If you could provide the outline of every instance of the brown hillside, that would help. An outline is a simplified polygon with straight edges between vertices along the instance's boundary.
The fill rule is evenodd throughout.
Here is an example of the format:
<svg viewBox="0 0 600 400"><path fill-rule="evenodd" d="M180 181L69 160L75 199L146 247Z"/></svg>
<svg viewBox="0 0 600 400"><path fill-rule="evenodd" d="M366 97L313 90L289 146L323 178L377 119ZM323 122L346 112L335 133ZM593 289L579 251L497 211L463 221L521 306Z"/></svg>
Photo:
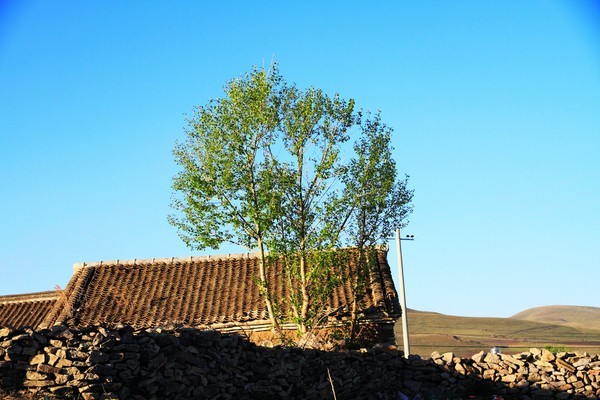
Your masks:
<svg viewBox="0 0 600 400"><path fill-rule="evenodd" d="M510 317L514 319L538 322L551 324L568 326L576 328L591 329L600 330L600 308L595 307L577 306L564 306L559 305L555 306L547 306L532 308L521 312Z"/></svg>
<svg viewBox="0 0 600 400"><path fill-rule="evenodd" d="M594 354L600 353L600 330L580 328L559 324L554 324L510 318L460 317L428 312L415 312L409 310L408 317L411 346L411 353L427 357L434 351L442 353L451 351L460 356L470 356L480 351L488 351L493 347L500 347L503 353L512 354L528 350L533 347L542 348L546 346L562 347L566 349ZM396 341L400 346L403 344L401 323L400 319L395 325Z"/></svg>

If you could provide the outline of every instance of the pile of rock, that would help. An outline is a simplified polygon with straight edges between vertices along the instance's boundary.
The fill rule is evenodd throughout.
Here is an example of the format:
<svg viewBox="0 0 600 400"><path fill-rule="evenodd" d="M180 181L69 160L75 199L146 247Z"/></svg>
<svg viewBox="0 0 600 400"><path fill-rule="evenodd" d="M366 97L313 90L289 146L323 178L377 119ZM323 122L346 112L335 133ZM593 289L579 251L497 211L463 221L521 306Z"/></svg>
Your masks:
<svg viewBox="0 0 600 400"><path fill-rule="evenodd" d="M280 398L312 399L317 398L333 398L334 390L338 399L351 398L397 399L400 395L431 397L462 397L501 394L506 397L566 399L584 397L595 400L600 393L600 362L596 356L561 353L555 355L545 350L536 350L512 356L500 354L479 353L471 358L459 358L450 353L433 355L429 360L414 356L404 359L395 347L328 352L281 347L269 348L257 346L236 335L224 335L214 331L200 331L192 329L169 329L137 330L127 327L112 329L97 327L75 330L62 325L49 329L37 330L0 328L0 389L7 391L25 390L86 399L120 399L205 398L209 399Z"/></svg>
<svg viewBox="0 0 600 400"><path fill-rule="evenodd" d="M558 399L565 399L575 397L597 398L600 394L600 361L598 355L579 354L566 352L561 352L556 354L544 349L530 349L530 351L514 355L496 354L480 352L469 359L462 359L450 353L443 354L433 353L431 357L431 361L446 371L440 375L443 379L443 385L451 389L468 390L469 384L461 385L468 378L475 377L483 382L490 382L495 383L496 388L503 389L503 393L536 397L554 397Z"/></svg>

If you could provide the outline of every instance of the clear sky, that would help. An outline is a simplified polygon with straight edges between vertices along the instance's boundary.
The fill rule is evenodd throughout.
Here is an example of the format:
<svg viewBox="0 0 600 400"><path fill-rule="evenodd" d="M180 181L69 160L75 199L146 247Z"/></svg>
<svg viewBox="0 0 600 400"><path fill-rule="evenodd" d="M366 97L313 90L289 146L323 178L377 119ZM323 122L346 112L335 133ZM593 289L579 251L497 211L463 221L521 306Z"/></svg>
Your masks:
<svg viewBox="0 0 600 400"><path fill-rule="evenodd" d="M67 285L75 262L192 255L166 220L170 210L171 179L177 170L171 152L176 139L182 140L186 113L221 94L226 81L276 59L286 80L355 99L359 107L382 112L383 121L394 128L395 155L400 173L410 175L415 210L403 234L415 234L415 242L403 242L408 307L465 316L509 316L533 306L565 304L600 307L600 12L600 3L591 1L297 1L184 2L180 1L14 1L0 1L0 294L27 293ZM395 267L396 255L392 249L388 258Z"/></svg>

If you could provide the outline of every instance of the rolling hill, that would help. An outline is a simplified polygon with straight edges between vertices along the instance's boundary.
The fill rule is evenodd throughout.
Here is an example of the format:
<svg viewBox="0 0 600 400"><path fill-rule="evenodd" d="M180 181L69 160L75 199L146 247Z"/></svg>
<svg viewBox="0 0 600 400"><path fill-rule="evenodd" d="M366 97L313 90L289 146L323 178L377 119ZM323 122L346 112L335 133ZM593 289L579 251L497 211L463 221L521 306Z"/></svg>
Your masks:
<svg viewBox="0 0 600 400"><path fill-rule="evenodd" d="M591 329L600 330L600 308L595 307L575 306L545 306L528 309L512 316L511 318L515 319L538 322L569 326L576 328Z"/></svg>
<svg viewBox="0 0 600 400"><path fill-rule="evenodd" d="M460 356L470 356L482 350L488 351L493 347L500 347L504 353L519 353L533 347L541 348L548 346L560 347L575 351L600 354L600 329L555 323L549 323L527 320L513 317L509 318L487 318L451 316L437 313L409 310L408 315L411 353L427 357L435 350L441 353L451 351ZM402 336L401 321L396 323L396 339L398 344L402 344ZM590 319L588 325L596 327L600 319Z"/></svg>

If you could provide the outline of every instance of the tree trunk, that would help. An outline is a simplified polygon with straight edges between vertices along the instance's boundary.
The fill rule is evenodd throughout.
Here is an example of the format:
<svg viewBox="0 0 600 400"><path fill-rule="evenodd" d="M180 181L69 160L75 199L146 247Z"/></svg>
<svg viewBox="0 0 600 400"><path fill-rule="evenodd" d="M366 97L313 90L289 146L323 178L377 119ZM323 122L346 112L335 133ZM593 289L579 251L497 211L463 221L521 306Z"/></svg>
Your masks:
<svg viewBox="0 0 600 400"><path fill-rule="evenodd" d="M358 256L356 262L356 269L354 276L349 277L354 281L352 287L353 297L351 315L351 323L350 340L352 344L356 340L358 321L358 298L364 294L365 279L368 279L368 274L364 274L368 264L368 255L365 254L365 241L362 236L358 246Z"/></svg>
<svg viewBox="0 0 600 400"><path fill-rule="evenodd" d="M300 257L300 270L301 284L302 304L300 316L300 330L303 334L307 332L307 328L306 324L308 315L310 299L307 286L306 260L306 256L303 251Z"/></svg>
<svg viewBox="0 0 600 400"><path fill-rule="evenodd" d="M280 335L281 331L278 321L275 315L273 305L271 299L271 295L270 291L269 284L266 277L266 257L263 243L261 237L258 240L258 245L260 253L259 272L259 278L262 285L263 285L265 302L271 325L272 325L273 333L278 336Z"/></svg>
<svg viewBox="0 0 600 400"><path fill-rule="evenodd" d="M356 293L355 291L354 298L352 304L351 314L350 331L350 343L354 343L356 339L357 331L357 327L358 323L357 319L357 302Z"/></svg>

